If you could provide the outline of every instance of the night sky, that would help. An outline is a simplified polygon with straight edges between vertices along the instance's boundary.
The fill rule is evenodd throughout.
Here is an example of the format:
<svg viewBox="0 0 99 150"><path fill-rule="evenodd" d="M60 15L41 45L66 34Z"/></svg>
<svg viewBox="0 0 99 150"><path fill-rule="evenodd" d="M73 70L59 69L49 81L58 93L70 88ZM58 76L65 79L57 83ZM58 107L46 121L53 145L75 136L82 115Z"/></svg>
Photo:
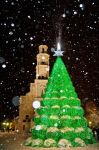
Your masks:
<svg viewBox="0 0 99 150"><path fill-rule="evenodd" d="M64 56L62 57L66 65L80 99L81 99L82 103L85 103L85 101L90 100L94 101L99 106L99 68L99 63L98 55L99 57L98 46L98 26L99 28L98 21L99 18L98 13L98 0L35 0L0 0L0 63L0 119L12 118L17 116L18 112L19 96L26 94L29 90L29 83L34 81L35 77L36 57L38 50L38 46L41 44L47 44L49 48L50 60L51 69L53 65L56 58L54 57L52 52L53 48L56 49L57 44L57 40L60 39Z"/></svg>

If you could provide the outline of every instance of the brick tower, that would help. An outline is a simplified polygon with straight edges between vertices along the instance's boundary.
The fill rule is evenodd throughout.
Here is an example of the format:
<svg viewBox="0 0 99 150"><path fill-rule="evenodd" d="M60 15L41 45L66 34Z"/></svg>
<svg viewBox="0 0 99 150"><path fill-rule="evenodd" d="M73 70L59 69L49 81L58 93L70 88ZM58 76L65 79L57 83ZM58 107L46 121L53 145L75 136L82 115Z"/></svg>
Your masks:
<svg viewBox="0 0 99 150"><path fill-rule="evenodd" d="M34 100L42 100L41 96L42 96L43 93L48 80L49 74L49 58L48 49L47 45L40 45L39 48L39 54L38 52L37 57L36 74L36 78L34 82L35 83L30 83L30 92L26 93L26 95L25 96L21 96L20 98L19 115L18 124L18 128L19 132L29 132L29 131L31 127L31 122L33 121L31 121L33 117L33 113L34 115L32 104Z"/></svg>

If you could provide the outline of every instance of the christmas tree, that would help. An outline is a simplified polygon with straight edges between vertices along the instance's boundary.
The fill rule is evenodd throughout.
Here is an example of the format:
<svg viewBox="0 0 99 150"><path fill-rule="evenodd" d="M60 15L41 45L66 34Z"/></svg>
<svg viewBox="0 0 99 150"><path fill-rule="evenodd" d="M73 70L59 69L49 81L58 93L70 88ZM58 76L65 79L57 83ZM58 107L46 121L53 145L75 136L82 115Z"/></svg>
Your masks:
<svg viewBox="0 0 99 150"><path fill-rule="evenodd" d="M81 103L79 99L67 70L61 58L61 57L58 56L55 63L53 68L46 88L45 93L43 96L43 100L41 102L37 101L34 101L33 105L36 109L37 116L34 119L34 126L32 129L32 140L27 139L26 145L30 145L33 147L77 147L86 146L87 144L91 144L95 143L95 139L94 138L91 130L87 125L87 120L83 117L84 115L84 111L82 107L81 108Z"/></svg>

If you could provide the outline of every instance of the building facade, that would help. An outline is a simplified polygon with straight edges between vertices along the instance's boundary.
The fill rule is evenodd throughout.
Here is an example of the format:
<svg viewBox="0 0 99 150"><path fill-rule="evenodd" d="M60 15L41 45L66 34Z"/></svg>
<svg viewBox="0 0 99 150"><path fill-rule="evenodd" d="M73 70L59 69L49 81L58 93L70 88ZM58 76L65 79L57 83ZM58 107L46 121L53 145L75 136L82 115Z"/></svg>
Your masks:
<svg viewBox="0 0 99 150"><path fill-rule="evenodd" d="M29 131L31 127L33 122L32 120L34 115L35 115L34 112L32 105L33 101L38 100L42 100L42 98L41 97L44 92L45 87L48 81L49 75L49 58L48 49L47 45L40 45L39 48L39 54L38 52L37 57L36 74L36 80L35 78L34 83L30 83L30 92L26 93L26 95L24 96L20 96L19 114L18 125L19 126L17 126L20 133L25 132L29 132Z"/></svg>

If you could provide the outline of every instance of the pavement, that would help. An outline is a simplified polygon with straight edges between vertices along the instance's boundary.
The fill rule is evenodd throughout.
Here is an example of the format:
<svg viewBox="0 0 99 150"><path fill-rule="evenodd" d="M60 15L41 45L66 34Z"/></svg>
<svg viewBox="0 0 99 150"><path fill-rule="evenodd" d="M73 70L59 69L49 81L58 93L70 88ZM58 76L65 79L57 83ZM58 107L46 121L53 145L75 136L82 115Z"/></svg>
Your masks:
<svg viewBox="0 0 99 150"><path fill-rule="evenodd" d="M8 132L10 133L6 132L0 132L0 150L99 150L99 143L95 145L90 145L86 147L78 148L80 147L76 148L78 147L74 148L37 148L27 147L23 145L24 141L30 136L26 134L21 134L13 132Z"/></svg>
<svg viewBox="0 0 99 150"><path fill-rule="evenodd" d="M0 150L22 150L23 148L23 144L25 140L26 140L28 136L25 134L21 134L13 132L8 132L10 133L6 132L0 132Z"/></svg>

